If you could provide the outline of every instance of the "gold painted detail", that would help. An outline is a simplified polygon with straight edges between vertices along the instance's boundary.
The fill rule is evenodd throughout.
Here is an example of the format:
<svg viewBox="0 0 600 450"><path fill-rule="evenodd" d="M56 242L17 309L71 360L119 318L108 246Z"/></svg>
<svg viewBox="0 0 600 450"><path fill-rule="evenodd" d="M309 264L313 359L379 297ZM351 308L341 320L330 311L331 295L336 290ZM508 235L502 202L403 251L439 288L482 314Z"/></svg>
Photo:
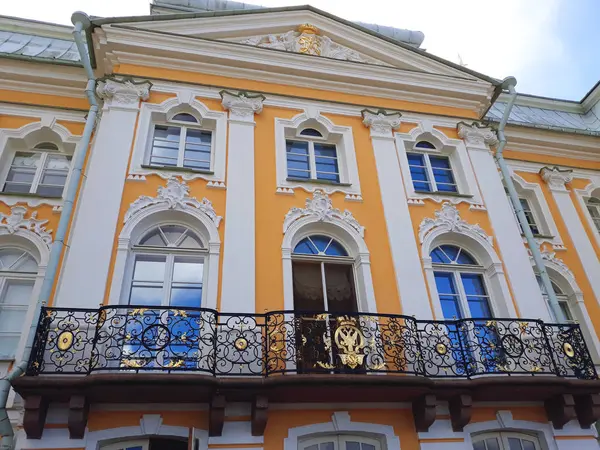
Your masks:
<svg viewBox="0 0 600 450"><path fill-rule="evenodd" d="M183 318L187 318L188 316L186 311L180 310L175 310L174 309L173 314L175 317L179 316Z"/></svg>
<svg viewBox="0 0 600 450"><path fill-rule="evenodd" d="M326 369L330 370L335 368L335 366L329 363L324 363L320 361L319 360L316 364L321 367Z"/></svg>
<svg viewBox="0 0 600 450"><path fill-rule="evenodd" d="M237 350L241 351L245 350L248 346L248 342L245 338L241 337L240 337L235 340L234 345Z"/></svg>
<svg viewBox="0 0 600 450"><path fill-rule="evenodd" d="M141 368L145 366L148 362L148 361L141 359L124 359L123 358L122 363L125 367L132 368Z"/></svg>
<svg viewBox="0 0 600 450"><path fill-rule="evenodd" d="M530 371L531 372L535 373L540 372L543 370L541 367L534 363Z"/></svg>
<svg viewBox="0 0 600 450"><path fill-rule="evenodd" d="M60 351L66 351L71 347L73 343L74 337L73 333L70 331L64 331L58 336L57 345L57 346Z"/></svg>
<svg viewBox="0 0 600 450"><path fill-rule="evenodd" d="M143 315L149 309L145 308L136 308L132 310L129 315L134 316L139 315Z"/></svg>
<svg viewBox="0 0 600 450"><path fill-rule="evenodd" d="M98 321L97 327L102 327L105 323L107 315L106 310L105 311L104 309L99 312Z"/></svg>
<svg viewBox="0 0 600 450"><path fill-rule="evenodd" d="M384 362L380 362L382 363L372 364L370 368L372 370L381 370L385 368L386 367L386 363Z"/></svg>
<svg viewBox="0 0 600 450"><path fill-rule="evenodd" d="M570 358L574 357L575 356L575 352L573 347L569 342L565 342L563 345L563 350L566 356Z"/></svg>
<svg viewBox="0 0 600 450"><path fill-rule="evenodd" d="M448 350L446 345L442 343L438 343L436 346L436 352L441 355L445 355L446 354Z"/></svg>
<svg viewBox="0 0 600 450"><path fill-rule="evenodd" d="M175 360L171 360L166 366L163 367L167 368L178 368L184 365L184 361L185 360L181 359L176 361Z"/></svg>
<svg viewBox="0 0 600 450"><path fill-rule="evenodd" d="M338 356L343 364L353 369L362 364L365 356L362 352L365 346L365 339L359 327L357 326L355 318L349 318L345 316L337 317L338 325L334 334L334 340L339 352Z"/></svg>
<svg viewBox="0 0 600 450"><path fill-rule="evenodd" d="M298 39L299 51L301 53L320 56L322 52L322 45L321 38L318 37L319 31L315 26L308 24L303 24L297 29L301 33Z"/></svg>
<svg viewBox="0 0 600 450"><path fill-rule="evenodd" d="M312 34L319 34L320 30L315 26L311 24L307 23L306 23L304 24L303 24L298 27L298 31L301 33Z"/></svg>

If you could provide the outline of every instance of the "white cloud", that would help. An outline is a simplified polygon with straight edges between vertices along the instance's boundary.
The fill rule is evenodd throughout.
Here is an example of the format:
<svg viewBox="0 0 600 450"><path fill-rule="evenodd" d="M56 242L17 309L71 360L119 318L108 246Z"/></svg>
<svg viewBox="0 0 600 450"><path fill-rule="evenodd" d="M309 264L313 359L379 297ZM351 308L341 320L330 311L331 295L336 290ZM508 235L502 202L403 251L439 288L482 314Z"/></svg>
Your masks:
<svg viewBox="0 0 600 450"><path fill-rule="evenodd" d="M425 40L422 47L432 53L455 62L459 62L458 54L469 68L497 78L513 75L519 80L519 90L527 92L544 93L545 73L551 78L553 68L563 66L566 56L560 37L559 15L561 3L568 0L505 0L499 4L480 0L422 0L416 1L378 0L311 0L314 6L349 20L357 20L425 32ZM70 14L77 9L83 10L89 14L104 16L149 14L149 0L63 0L52 2L45 0L29 0L25 2L11 2L3 5L3 14L32 18L45 21L70 23ZM288 6L302 4L304 0L245 0L249 3L259 3L265 6Z"/></svg>

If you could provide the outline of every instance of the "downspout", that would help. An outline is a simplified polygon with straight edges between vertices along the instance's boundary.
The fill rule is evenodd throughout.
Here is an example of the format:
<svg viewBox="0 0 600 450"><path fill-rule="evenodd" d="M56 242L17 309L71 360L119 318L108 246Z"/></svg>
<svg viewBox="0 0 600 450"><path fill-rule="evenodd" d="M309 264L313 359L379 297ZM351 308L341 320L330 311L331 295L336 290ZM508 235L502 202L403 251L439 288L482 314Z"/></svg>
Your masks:
<svg viewBox="0 0 600 450"><path fill-rule="evenodd" d="M76 199L81 176L98 113L98 105L95 95L96 81L89 60L89 56L83 41L82 30L87 29L91 24L88 16L80 12L75 12L71 18L74 25L73 36L80 55L81 61L87 74L88 82L85 90L90 106L78 151L73 162L73 168L69 185L66 192L62 211L54 240L51 248L50 255L41 290L33 315L33 319L28 334L21 361L4 377L0 381L0 450L12 450L14 446L14 432L10 423L6 407L11 387L11 381L22 375L26 372L30 355L35 337L41 309L49 300L57 273L66 235L72 216L74 201Z"/></svg>
<svg viewBox="0 0 600 450"><path fill-rule="evenodd" d="M499 125L497 132L499 143L496 149L495 158L501 171L508 194L517 216L531 253L540 278L548 296L550 306L558 323L566 320L561 309L548 274L538 245L530 228L513 181L510 171L503 157L503 151L507 141L504 130L517 95L515 88L517 82L514 77L509 77L503 80L502 88L509 91L510 97Z"/></svg>

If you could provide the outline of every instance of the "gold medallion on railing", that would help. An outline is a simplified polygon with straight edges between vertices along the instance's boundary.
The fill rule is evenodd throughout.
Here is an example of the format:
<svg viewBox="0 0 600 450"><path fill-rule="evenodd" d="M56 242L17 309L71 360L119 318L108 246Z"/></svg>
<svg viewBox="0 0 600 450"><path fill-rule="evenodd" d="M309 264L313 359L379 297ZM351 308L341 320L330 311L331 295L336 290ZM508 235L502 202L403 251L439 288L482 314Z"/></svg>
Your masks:
<svg viewBox="0 0 600 450"><path fill-rule="evenodd" d="M241 337L240 337L235 340L234 345L237 350L242 351L246 349L248 345L248 342L245 338Z"/></svg>
<svg viewBox="0 0 600 450"><path fill-rule="evenodd" d="M362 364L365 356L362 351L365 346L365 339L360 329L356 323L356 319L343 316L337 318L337 327L334 334L334 340L339 352L338 356L341 360L343 364L353 369Z"/></svg>
<svg viewBox="0 0 600 450"><path fill-rule="evenodd" d="M569 342L565 342L563 345L563 350L566 356L570 358L574 357L575 356L575 352L573 347L572 346Z"/></svg>
<svg viewBox="0 0 600 450"><path fill-rule="evenodd" d="M63 331L58 337L57 342L57 346L60 351L66 351L72 346L74 337L72 332L68 331Z"/></svg>
<svg viewBox="0 0 600 450"><path fill-rule="evenodd" d="M438 343L436 346L436 352L441 355L445 355L447 352L447 347L446 345L442 343Z"/></svg>

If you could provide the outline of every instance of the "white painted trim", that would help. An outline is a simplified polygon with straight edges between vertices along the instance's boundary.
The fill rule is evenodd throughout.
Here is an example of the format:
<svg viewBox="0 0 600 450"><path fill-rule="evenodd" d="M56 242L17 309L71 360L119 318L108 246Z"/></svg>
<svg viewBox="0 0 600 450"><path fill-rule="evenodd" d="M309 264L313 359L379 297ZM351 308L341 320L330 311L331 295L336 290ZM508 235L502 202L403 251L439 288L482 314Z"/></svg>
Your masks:
<svg viewBox="0 0 600 450"><path fill-rule="evenodd" d="M342 192L349 195L361 196L359 176L352 131L352 127L338 126L322 115L318 108L311 107L289 120L275 117L276 168L277 174L277 188L285 189L289 188L293 189L298 188L311 192L322 190L330 194L334 192ZM302 129L308 127L314 128L320 131L329 143L336 144L340 182L351 186L343 186L314 183L307 181L287 181L287 166L286 138L292 138L298 134Z"/></svg>
<svg viewBox="0 0 600 450"><path fill-rule="evenodd" d="M214 182L225 182L225 176L227 131L227 113L220 111L212 111L195 97L201 93L193 88L186 88L171 86L170 92L178 95L159 104L143 102L141 106L129 172L129 176L143 176L155 173L165 179L174 176L181 176L184 180L203 179ZM213 141L211 159L211 170L213 174L194 172L171 171L167 168L145 168L141 165L147 165L155 122L165 122L167 118L179 112L187 112L199 118L203 129L210 129L213 133Z"/></svg>
<svg viewBox="0 0 600 450"><path fill-rule="evenodd" d="M425 119L416 121L416 126L407 133L395 133L396 144L398 152L398 157L403 177L406 194L409 200L417 200L430 199L437 202L448 201L454 204L465 203L476 205L481 205L483 201L480 193L475 175L463 140L449 138L441 131L435 128L431 120ZM447 156L450 161L453 175L457 184L458 193L471 197L459 197L447 195L440 193L425 193L415 192L406 152L413 152ZM434 150L414 149L415 144L422 139L433 144L437 148ZM409 121L407 118L403 118L403 122Z"/></svg>
<svg viewBox="0 0 600 450"><path fill-rule="evenodd" d="M597 173L596 175L584 189L574 189L576 197L586 219L590 229L591 229L594 236L598 245L600 245L600 232L597 228L587 208L586 201L589 197L595 196L600 197L600 177Z"/></svg>
<svg viewBox="0 0 600 450"><path fill-rule="evenodd" d="M288 429L288 436L284 439L283 450L298 450L298 440L314 435L329 433L337 434L342 433L369 434L381 439L385 450L400 450L400 438L395 434L393 426L372 423L358 422L352 422L349 412L343 411L333 412L331 422L296 427Z"/></svg>

